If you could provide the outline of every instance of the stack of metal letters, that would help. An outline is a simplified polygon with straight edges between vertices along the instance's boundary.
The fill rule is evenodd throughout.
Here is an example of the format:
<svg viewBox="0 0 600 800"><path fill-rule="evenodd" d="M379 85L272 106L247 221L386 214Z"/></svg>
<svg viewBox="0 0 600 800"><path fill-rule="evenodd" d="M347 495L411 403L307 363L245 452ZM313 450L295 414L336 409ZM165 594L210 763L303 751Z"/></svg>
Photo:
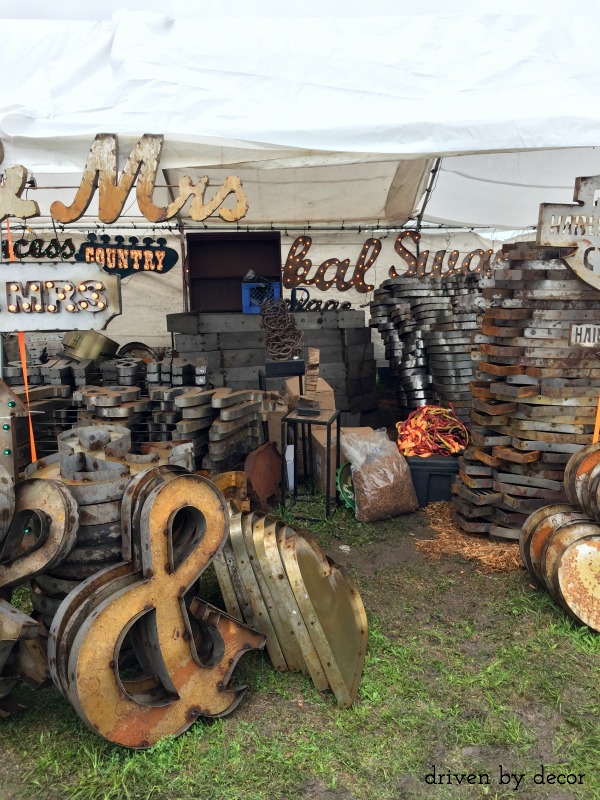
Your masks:
<svg viewBox="0 0 600 800"><path fill-rule="evenodd" d="M534 511L551 503L562 503L566 500L562 484L565 466L571 455L592 440L600 383L600 367L595 350L585 346L584 337L577 338L577 329L598 323L600 292L578 279L561 258L560 250L523 243L503 247L506 262L494 272L494 281L482 290L493 305L485 311L481 334L475 335L479 350L478 371L472 384L471 443L459 461L460 471L453 488L456 523L466 532L488 533L493 537L517 540L524 520Z"/></svg>
<svg viewBox="0 0 600 800"><path fill-rule="evenodd" d="M390 364L399 406L409 409L429 403L445 405L453 404L459 417L465 421L468 417L471 400L469 383L472 378L471 347L472 336L478 330L483 303L477 275L452 274L447 276L401 277L386 280L374 294L374 299L370 305L371 317L370 326L378 329L385 343L385 354Z"/></svg>
<svg viewBox="0 0 600 800"><path fill-rule="evenodd" d="M132 443L130 431L123 426L105 425L104 427L82 427L63 432L57 439L58 453L29 465L25 471L26 482L22 485L35 495L28 501L41 503L40 497L44 495L44 508L62 509L64 502L60 488L67 487L67 499L72 498L76 504L75 508L70 507L66 517L74 527L73 536L68 549L56 563L49 564L31 583L32 604L47 628L50 628L54 615L62 601L78 584L108 565L122 560L121 521L121 503L123 495L133 475L150 467L167 464L188 469L193 466L191 445L185 444L174 448L139 456L130 452ZM58 520L63 518L56 512Z"/></svg>
<svg viewBox="0 0 600 800"><path fill-rule="evenodd" d="M265 441L263 422L266 420L266 412L275 410L278 394L252 390L242 390L234 392L225 387L214 391L211 403L215 413L219 415L212 423L208 432L208 454L204 457L202 466L213 471L222 471L234 468L241 458L247 455Z"/></svg>
<svg viewBox="0 0 600 800"><path fill-rule="evenodd" d="M244 514L232 513L230 517L230 535L222 551L213 562L228 613L266 635L266 647L275 669L302 672L309 675L318 691L331 687L341 708L350 706L356 698L367 646L367 619L357 588L343 570L326 557L314 539L307 534L300 533L272 517L256 513Z"/></svg>
<svg viewBox="0 0 600 800"><path fill-rule="evenodd" d="M141 389L134 386L85 386L73 392L73 401L80 406L77 417L79 425L123 425L130 429L134 449L138 452L147 452L165 442L180 443L187 442L192 444L197 465L208 450L208 429L218 412L212 410L210 403L213 392L193 387L150 387L148 396L141 396ZM202 419L198 419L199 414L180 404L188 402L191 407L202 406Z"/></svg>

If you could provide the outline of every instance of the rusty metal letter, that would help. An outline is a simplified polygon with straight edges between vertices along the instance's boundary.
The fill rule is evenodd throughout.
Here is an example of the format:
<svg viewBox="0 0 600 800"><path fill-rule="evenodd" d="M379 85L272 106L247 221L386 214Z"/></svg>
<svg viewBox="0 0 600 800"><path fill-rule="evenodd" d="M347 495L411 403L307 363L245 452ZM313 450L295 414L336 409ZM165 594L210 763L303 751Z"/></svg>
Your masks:
<svg viewBox="0 0 600 800"><path fill-rule="evenodd" d="M10 216L25 218L39 216L39 205L34 201L20 199L27 180L27 168L21 165L16 165L5 170L4 181L0 186L0 222ZM0 164L4 157L4 149L0 142Z"/></svg>
<svg viewBox="0 0 600 800"><path fill-rule="evenodd" d="M166 218L169 219L176 215L186 203L190 196L194 197L190 210L190 217L195 221L202 221L212 215L230 194L235 194L238 203L233 209L223 208L217 213L224 221L233 222L242 219L248 211L248 204L241 180L238 176L228 176L212 199L206 205L204 201L205 192L210 180L207 176L203 176L195 186L189 177L183 177L179 182L179 194L169 205L166 210Z"/></svg>
<svg viewBox="0 0 600 800"><path fill-rule="evenodd" d="M99 220L106 223L113 223L119 218L130 191L139 173L136 189L137 200L141 212L150 222L160 222L166 220L166 208L157 206L151 201L164 137L160 135L144 134L135 146L128 158L120 178L117 181L117 137L113 134L99 134L95 139L90 150L80 185L73 202L69 207L58 201L53 202L50 208L51 216L57 221L64 224L78 220L87 210L97 188L99 188Z"/></svg>

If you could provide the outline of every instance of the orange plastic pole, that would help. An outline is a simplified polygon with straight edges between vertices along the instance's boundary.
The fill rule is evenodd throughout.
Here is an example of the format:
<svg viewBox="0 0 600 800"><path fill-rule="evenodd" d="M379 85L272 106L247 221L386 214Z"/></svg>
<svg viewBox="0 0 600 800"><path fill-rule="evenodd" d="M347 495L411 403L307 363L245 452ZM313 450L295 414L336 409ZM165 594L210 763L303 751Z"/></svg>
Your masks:
<svg viewBox="0 0 600 800"><path fill-rule="evenodd" d="M595 425L593 437L593 444L597 444L600 436L600 394L599 396L595 421Z"/></svg>
<svg viewBox="0 0 600 800"><path fill-rule="evenodd" d="M37 461L37 456L30 407L29 391L24 334L21 330L17 332L20 357L23 374L28 415L31 462ZM13 262L16 261L9 219L6 220L7 230L7 239L8 245L9 261Z"/></svg>

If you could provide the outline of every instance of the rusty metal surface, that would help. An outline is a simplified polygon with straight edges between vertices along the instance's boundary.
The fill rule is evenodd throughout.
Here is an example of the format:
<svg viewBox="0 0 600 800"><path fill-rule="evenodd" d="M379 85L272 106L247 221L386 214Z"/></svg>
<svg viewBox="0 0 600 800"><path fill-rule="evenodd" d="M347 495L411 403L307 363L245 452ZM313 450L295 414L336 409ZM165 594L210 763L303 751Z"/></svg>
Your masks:
<svg viewBox="0 0 600 800"><path fill-rule="evenodd" d="M222 593L229 613L242 621L244 620L252 627L256 628L256 622L251 604L244 584L239 573L235 556L229 536L220 552L216 554L213 562ZM230 537L232 525L241 525L241 514L236 513L234 508L230 510ZM235 602L229 593L231 589L235 595ZM239 618L235 611L239 609Z"/></svg>
<svg viewBox="0 0 600 800"><path fill-rule="evenodd" d="M562 525L574 522L589 522L584 512L576 510L567 505L560 505L545 506L533 514L524 524L522 530L522 553L523 559L532 578L541 588L547 588L541 571L541 557L546 540Z"/></svg>
<svg viewBox="0 0 600 800"><path fill-rule="evenodd" d="M80 525L77 535L76 550L87 547L110 546L120 545L121 541L121 525L120 517L117 521L84 526Z"/></svg>
<svg viewBox="0 0 600 800"><path fill-rule="evenodd" d="M15 711L23 709L12 703L7 698L21 678L34 687L43 683L47 676L44 670L44 665L39 656L40 645L37 639L41 630L39 623L4 600L0 598L0 718L6 717ZM25 642L33 646L21 649Z"/></svg>
<svg viewBox="0 0 600 800"><path fill-rule="evenodd" d="M8 531L14 514L15 506L15 500L14 483L10 473L4 467L0 466L0 546Z"/></svg>
<svg viewBox="0 0 600 800"><path fill-rule="evenodd" d="M597 214L596 193L600 188L600 179L597 175L589 177L578 177L575 183L574 198L575 204L554 204L544 203L540 205L537 243L542 246L546 245L563 248L571 248L570 252L562 254L565 262L581 280L595 288L600 290L600 280L593 268L593 255L600 245L600 238L597 234Z"/></svg>
<svg viewBox="0 0 600 800"><path fill-rule="evenodd" d="M559 527L547 539L542 550L540 569L548 590L557 600L561 601L558 582L558 572L561 558L565 550L575 541L590 536L600 536L600 528L592 522L571 522Z"/></svg>
<svg viewBox="0 0 600 800"><path fill-rule="evenodd" d="M280 541L280 548L290 583L331 688L340 707L349 707L357 697L367 646L367 619L357 588L343 571L324 556L316 542L307 536L295 535Z"/></svg>
<svg viewBox="0 0 600 800"><path fill-rule="evenodd" d="M287 666L267 607L255 575L247 548L244 533L244 526L252 523L248 519L248 515L232 515L230 523L230 541L240 578L244 585L247 597L252 610L246 621L266 636L266 648L273 665L280 670L286 670ZM251 519L254 515L249 515Z"/></svg>
<svg viewBox="0 0 600 800"><path fill-rule="evenodd" d="M83 534L84 527L102 525L116 522L120 522L121 514L121 503L118 501L107 502L82 506L79 510L79 516L80 528L79 539Z"/></svg>
<svg viewBox="0 0 600 800"><path fill-rule="evenodd" d="M507 531L518 528L520 514L543 507L545 501L563 502L563 497L590 516L600 513L597 508L598 473L593 473L598 457L590 446L600 384L600 372L592 354L600 293L585 284L569 269L568 261L576 249L574 245L568 248L521 245L503 248L508 262L494 271L494 282L484 287L484 297L493 303L484 313L482 334L476 334L477 383L473 387L478 396L472 419L474 423L473 440L478 449L472 451L472 458L493 468L493 487L500 490L502 510L508 513L501 526ZM458 477L456 493L469 503L475 502L461 490L466 482ZM508 441L497 441L490 454L493 437L510 437ZM517 407L503 416L493 412L511 407ZM481 521L495 523L494 512ZM574 219L559 224L578 226ZM556 484L562 480L564 495ZM574 458L565 470L570 455ZM544 475L545 470L556 474Z"/></svg>
<svg viewBox="0 0 600 800"><path fill-rule="evenodd" d="M35 584L47 595L62 599L79 585L80 581L72 580L71 581L62 579L43 573L35 577Z"/></svg>
<svg viewBox="0 0 600 800"><path fill-rule="evenodd" d="M268 498L273 498L275 503L279 503L281 496L280 488L281 472L281 457L275 442L265 442L248 455L244 464L244 470L247 476L249 487L258 499L260 510L265 512Z"/></svg>
<svg viewBox="0 0 600 800"><path fill-rule="evenodd" d="M529 541L539 523L552 513L568 512L572 510L571 506L567 504L557 504L550 506L545 506L529 515L522 525L519 542L520 554L523 562L529 570L528 557Z"/></svg>
<svg viewBox="0 0 600 800"><path fill-rule="evenodd" d="M600 463L600 446L592 444L583 448L571 457L565 468L564 477L564 488L570 504L574 506L583 507L583 503L582 499L587 493L587 485L591 471L596 464Z"/></svg>
<svg viewBox="0 0 600 800"><path fill-rule="evenodd" d="M116 134L98 134L90 149L79 187L71 205L67 206L60 201L55 201L51 204L50 211L53 219L64 224L78 220L85 213L97 189L99 193L98 217L102 222L111 223L118 219L137 176L136 195L140 209L153 222L163 221L166 217L166 208L159 208L153 204L152 197L164 136L145 134L136 144L126 162L120 177L117 173L118 159L118 146Z"/></svg>
<svg viewBox="0 0 600 800"><path fill-rule="evenodd" d="M68 489L78 506L89 505L120 500L131 478L128 472L122 475L118 475L109 479L94 480L100 473L96 471L89 473L78 473L83 476L83 480L74 480L60 476L63 454L57 453L30 465L25 470L25 478L59 479ZM102 472L102 478L107 473Z"/></svg>
<svg viewBox="0 0 600 800"><path fill-rule="evenodd" d="M300 604L291 584L286 566L287 551L284 545L287 540L296 535L294 530L285 524L277 523L274 533L271 526L265 527L264 538L266 554L273 579L280 584L279 593L287 610L289 630L298 643L301 655L301 665L305 664L301 671L308 671L315 686L320 692L330 686L319 655L310 634L307 623L301 611Z"/></svg>
<svg viewBox="0 0 600 800"><path fill-rule="evenodd" d="M234 618L240 621L245 620L241 610L235 586L229 570L228 564L225 555L226 548L231 548L227 542L220 553L216 554L213 560L213 565L219 586L227 612ZM233 560L233 554L231 553L231 557Z"/></svg>
<svg viewBox="0 0 600 800"><path fill-rule="evenodd" d="M282 578L285 572L279 555L276 538L277 526L281 524L270 516L256 515L252 530L254 545L260 569L275 602L275 611L272 615L273 624L286 659L288 670L297 672L309 670L311 677L315 669L309 665L311 658L317 657L306 647L308 635L301 626L294 625L295 615L295 601L289 587ZM314 664L317 676L322 672L317 658ZM306 654L306 659L303 654L303 649Z"/></svg>
<svg viewBox="0 0 600 800"><path fill-rule="evenodd" d="M265 519L261 519L259 514L242 514L242 532L244 543L248 556L248 560L251 566L261 595L265 605L268 618L277 647L269 649L268 634L264 631L267 636L267 648L275 669L281 671L287 671L289 666L287 662L287 656L285 648L285 637L281 637L283 626L278 595L271 592L270 585L265 576L262 567L262 563L259 559L259 544ZM270 519L271 524L275 525L275 519Z"/></svg>
<svg viewBox="0 0 600 800"><path fill-rule="evenodd" d="M60 482L35 479L17 484L15 491L15 517L4 543L0 557L0 587L15 586L51 568L64 560L75 545L78 527L78 512L76 502L66 487ZM36 530L39 522L40 528Z"/></svg>
<svg viewBox="0 0 600 800"><path fill-rule="evenodd" d="M150 475L137 479L137 492L131 491L125 503L133 516L129 524L133 542L133 562L100 573L71 593L55 619L51 633L54 681L63 689L86 724L111 742L134 748L149 747L165 735L175 735L187 729L198 716L216 716L227 713L238 704L242 689L227 687L236 661L244 651L263 646L265 637L200 601L189 616L183 597L223 546L229 525L223 497L207 479L192 474L165 474L149 469ZM120 679L117 657L126 634L134 627L157 680L156 687L149 695L132 691L135 687ZM74 606L76 618L69 622L69 606ZM68 653L68 670L64 671L65 657Z"/></svg>
<svg viewBox="0 0 600 800"><path fill-rule="evenodd" d="M246 474L242 471L230 471L208 476L221 492L227 501L233 504L235 508L238 512L248 512L250 509L250 501L248 497L248 483Z"/></svg>
<svg viewBox="0 0 600 800"><path fill-rule="evenodd" d="M600 536L590 536L576 541L566 548L561 557L557 572L557 583L561 600L572 616L580 623L588 626L595 631L600 631Z"/></svg>
<svg viewBox="0 0 600 800"><path fill-rule="evenodd" d="M126 562L97 571L94 575L78 585L69 597L69 602L62 605L52 622L48 640L48 661L51 677L55 685L68 700L68 662L74 638L82 623L92 612L93 606L112 596L115 589L133 585L137 579L132 564Z"/></svg>

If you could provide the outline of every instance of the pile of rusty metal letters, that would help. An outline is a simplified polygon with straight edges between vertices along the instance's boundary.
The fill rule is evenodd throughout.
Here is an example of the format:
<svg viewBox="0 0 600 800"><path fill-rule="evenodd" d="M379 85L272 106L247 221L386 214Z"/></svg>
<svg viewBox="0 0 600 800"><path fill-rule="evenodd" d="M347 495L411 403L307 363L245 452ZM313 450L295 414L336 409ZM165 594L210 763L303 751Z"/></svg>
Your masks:
<svg viewBox="0 0 600 800"><path fill-rule="evenodd" d="M129 429L132 452L144 454L186 443L190 445L195 460L191 467L222 471L234 468L244 457L265 440L264 422L269 411L274 409L277 395L257 390L233 391L227 388L208 389L192 386L150 386L146 396L138 386L81 386L73 392L69 386L58 385L51 387L32 387L29 394L31 416L38 455L45 458L55 453L57 437L72 426L93 426L120 425ZM16 411L10 413L14 424L3 431L1 437L5 452L14 463L12 476L30 462L28 411L25 396L14 393L0 380L0 402L12 403Z"/></svg>
<svg viewBox="0 0 600 800"><path fill-rule="evenodd" d="M367 646L367 619L357 588L343 570L324 555L315 540L307 534L300 534L284 523L262 513L231 514L230 537L223 550L213 561L228 613L266 635L266 649L276 670L302 672L309 675L318 690L332 689L340 706L349 707L356 698Z"/></svg>
<svg viewBox="0 0 600 800"><path fill-rule="evenodd" d="M131 453L131 435L128 429L118 426L95 427L91 426L64 431L58 438L59 452L27 467L24 476L42 492L52 486L65 487L76 502L78 521L75 536L66 553L55 563L46 565L44 573L32 581L32 604L48 629L62 600L81 582L105 566L122 560L121 505L123 494L133 475L152 466L170 465L189 469L193 468L193 452L189 443L141 455Z"/></svg>
<svg viewBox="0 0 600 800"><path fill-rule="evenodd" d="M479 286L480 276L474 273L469 275L457 274L438 276L421 276L397 277L386 280L374 293L374 298L370 305L370 326L378 329L385 344L385 355L389 362L399 407L411 410L423 404L453 405L457 415L462 421L467 421L472 398L468 387L473 375L471 355L473 334L480 328L482 310L484 303Z"/></svg>
<svg viewBox="0 0 600 800"><path fill-rule="evenodd" d="M307 672L320 690L331 687L340 706L349 706L356 697L366 650L367 623L356 588L338 567L328 561L314 541L263 515L243 513L247 507L244 473L219 474L212 479L190 472L179 464L165 463L157 453L139 456L129 453L130 432L117 426L92 426L63 433L58 456L32 465L25 480L15 486L9 474L0 469L0 590L4 592L30 581L34 608L31 618L1 599L0 603L0 718L20 709L9 695L20 679L35 687L52 681L91 729L113 743L132 748L149 748L164 736L183 733L199 717L225 716L238 705L245 689L231 684L233 669L243 653L266 646L276 668ZM200 575L214 563L227 612L197 597ZM187 460L185 446L168 456Z"/></svg>
<svg viewBox="0 0 600 800"><path fill-rule="evenodd" d="M596 631L600 631L600 586L598 579L600 572L600 445L592 444L582 449L571 457L566 466L564 477L564 491L569 503L546 505L532 513L523 524L519 542L522 559L535 583L550 592L554 599L572 618Z"/></svg>
<svg viewBox="0 0 600 800"><path fill-rule="evenodd" d="M214 391L211 402L213 410L219 415L212 423L208 432L208 454L203 458L202 467L217 472L232 468L238 461L265 441L263 422L268 411L275 410L278 394L253 390L241 390L233 392L225 388Z"/></svg>
<svg viewBox="0 0 600 800"><path fill-rule="evenodd" d="M519 539L521 527L530 514L549 503L563 503L566 499L562 483L565 466L571 455L591 441L600 385L600 368L595 352L572 339L573 325L597 320L600 292L578 278L560 256L570 251L525 243L503 247L506 263L494 271L494 279L482 290L492 306L485 311L481 335L476 333L478 370L472 383L471 443L460 460L460 472L453 488L455 520L464 532L485 533L504 539Z"/></svg>
<svg viewBox="0 0 600 800"><path fill-rule="evenodd" d="M81 407L76 418L80 425L122 424L131 429L134 448L140 452L149 445L167 441L193 444L194 454L198 462L208 450L208 435L207 430L218 413L211 409L210 402L213 392L193 389L188 392L185 387L160 386L148 389L148 396L142 396L138 386L105 386L91 386L81 387L73 393L73 402ZM190 396L190 391L193 398L202 397L204 413L202 419L192 419L189 411L175 404L180 395Z"/></svg>
<svg viewBox="0 0 600 800"><path fill-rule="evenodd" d="M137 386L145 390L146 386L206 386L208 379L206 360L201 357L191 358L167 357L159 361L132 356L122 356L109 359L97 363L90 359L78 360L63 354L58 357L50 358L45 362L33 358L27 362L27 378L30 386L54 385L65 385L73 388L91 384L131 386ZM24 386L24 378L23 365L18 361L10 361L3 367L3 378L8 385L16 387Z"/></svg>

